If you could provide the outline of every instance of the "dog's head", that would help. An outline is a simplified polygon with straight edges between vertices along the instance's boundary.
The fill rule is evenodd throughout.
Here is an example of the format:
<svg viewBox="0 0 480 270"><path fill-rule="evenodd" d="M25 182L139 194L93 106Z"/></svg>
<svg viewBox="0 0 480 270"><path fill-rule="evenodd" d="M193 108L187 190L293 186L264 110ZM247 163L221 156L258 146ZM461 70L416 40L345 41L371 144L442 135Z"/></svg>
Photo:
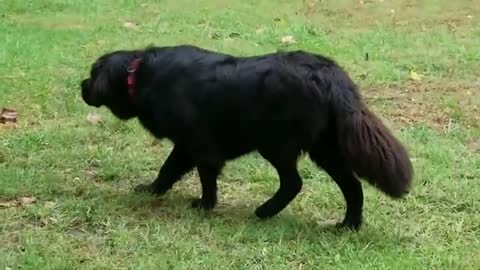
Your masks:
<svg viewBox="0 0 480 270"><path fill-rule="evenodd" d="M88 105L97 107L106 106L117 117L125 120L136 116L136 112L134 104L132 104L128 94L127 78L128 74L128 65L139 53L127 51L115 51L117 52L108 53L98 58L92 66L90 72L90 77L82 80L81 84L82 98Z"/></svg>

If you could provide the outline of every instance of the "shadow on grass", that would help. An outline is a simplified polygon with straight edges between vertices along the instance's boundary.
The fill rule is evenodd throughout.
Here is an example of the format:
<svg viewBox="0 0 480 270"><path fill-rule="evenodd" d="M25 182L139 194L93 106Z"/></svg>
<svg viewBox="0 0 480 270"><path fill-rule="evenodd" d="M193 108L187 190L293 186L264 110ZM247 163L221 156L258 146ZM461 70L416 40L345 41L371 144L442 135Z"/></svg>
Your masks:
<svg viewBox="0 0 480 270"><path fill-rule="evenodd" d="M286 209L276 216L267 220L260 220L253 213L255 209L261 202L255 202L249 205L248 200L221 203L213 210L208 212L191 208L190 203L195 197L188 191L175 189L160 197L143 194L138 194L128 190L120 192L106 191L97 194L107 205L102 206L104 214L117 216L121 219L131 220L130 226L134 227L162 223L167 227L184 226L194 228L195 232L202 234L199 228L208 228L208 233L213 233L216 237L229 239L234 238L240 233L251 242L257 241L259 237L270 242L277 242L285 240L315 243L324 240L339 244L344 240L355 243L360 246L367 246L374 242L394 243L401 241L400 236L385 229L366 224L359 232L338 228L334 225L340 220L319 220L309 213L315 210L296 212L291 209ZM343 217L343 210L337 216Z"/></svg>

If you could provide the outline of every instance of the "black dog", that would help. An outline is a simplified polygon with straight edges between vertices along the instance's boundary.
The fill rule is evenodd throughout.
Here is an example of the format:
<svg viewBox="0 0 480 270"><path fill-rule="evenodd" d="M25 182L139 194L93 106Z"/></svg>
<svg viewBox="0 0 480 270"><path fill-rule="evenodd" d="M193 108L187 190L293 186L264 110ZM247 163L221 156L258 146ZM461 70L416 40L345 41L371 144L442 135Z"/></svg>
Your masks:
<svg viewBox="0 0 480 270"><path fill-rule="evenodd" d="M256 209L255 213L260 219L275 216L292 201L302 188L302 180L297 171L297 160L302 153L308 152L311 159L328 173L339 186L345 198L347 207L345 218L340 225L358 230L362 222L363 192L359 178L363 178L393 198L399 198L408 192L413 173L412 165L407 152L382 123L363 103L356 86L345 71L331 59L302 51L276 53L251 57L237 57L186 45L180 46L148 48L144 50L118 51L103 55L93 64L90 77L81 82L82 96L87 104L97 107L105 105L118 117L125 120L135 117L156 137L170 139L175 145L153 184L136 186L135 191L164 194L185 174L196 167L198 171L202 188L202 197L192 202L193 207L212 209L217 203L217 179L225 162L256 150L274 166L279 175L280 187L273 197Z"/></svg>

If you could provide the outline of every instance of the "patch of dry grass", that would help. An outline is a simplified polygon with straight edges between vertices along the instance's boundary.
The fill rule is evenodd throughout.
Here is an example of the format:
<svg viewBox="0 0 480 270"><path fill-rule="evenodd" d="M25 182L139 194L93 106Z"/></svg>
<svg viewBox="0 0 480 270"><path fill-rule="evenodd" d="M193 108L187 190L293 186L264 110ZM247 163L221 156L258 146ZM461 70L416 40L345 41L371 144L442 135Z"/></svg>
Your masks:
<svg viewBox="0 0 480 270"><path fill-rule="evenodd" d="M396 85L382 86L371 86L363 91L367 102L373 105L373 107L387 119L400 126L409 125L422 125L430 127L440 131L447 132L452 128L452 125L459 125L468 128L478 128L480 124L480 96L478 93L480 87L480 83L474 82L434 81L429 81L425 82L409 82Z"/></svg>

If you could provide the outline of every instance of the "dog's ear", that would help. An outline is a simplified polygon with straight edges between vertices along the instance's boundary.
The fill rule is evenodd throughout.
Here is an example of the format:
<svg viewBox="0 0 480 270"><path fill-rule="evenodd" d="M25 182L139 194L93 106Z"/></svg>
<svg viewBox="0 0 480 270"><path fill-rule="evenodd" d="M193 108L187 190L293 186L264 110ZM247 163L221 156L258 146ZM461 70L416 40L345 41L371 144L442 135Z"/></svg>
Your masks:
<svg viewBox="0 0 480 270"><path fill-rule="evenodd" d="M103 104L105 99L112 94L111 91L109 84L109 75L107 70L103 70L98 73L98 74L94 79L91 86L91 97L95 103L101 103Z"/></svg>
<svg viewBox="0 0 480 270"><path fill-rule="evenodd" d="M106 70L102 70L96 77L94 83L93 81L92 90L95 94L95 95L102 96L107 96L110 90L109 91L108 78L108 71Z"/></svg>
<svg viewBox="0 0 480 270"><path fill-rule="evenodd" d="M114 95L113 91L119 85L112 85L120 79L126 71L125 64L123 60L122 54L118 53L112 53L103 56L98 59L96 63L92 67L91 74L92 82L91 87L91 91L92 99L101 103L104 104L106 100L110 98Z"/></svg>

